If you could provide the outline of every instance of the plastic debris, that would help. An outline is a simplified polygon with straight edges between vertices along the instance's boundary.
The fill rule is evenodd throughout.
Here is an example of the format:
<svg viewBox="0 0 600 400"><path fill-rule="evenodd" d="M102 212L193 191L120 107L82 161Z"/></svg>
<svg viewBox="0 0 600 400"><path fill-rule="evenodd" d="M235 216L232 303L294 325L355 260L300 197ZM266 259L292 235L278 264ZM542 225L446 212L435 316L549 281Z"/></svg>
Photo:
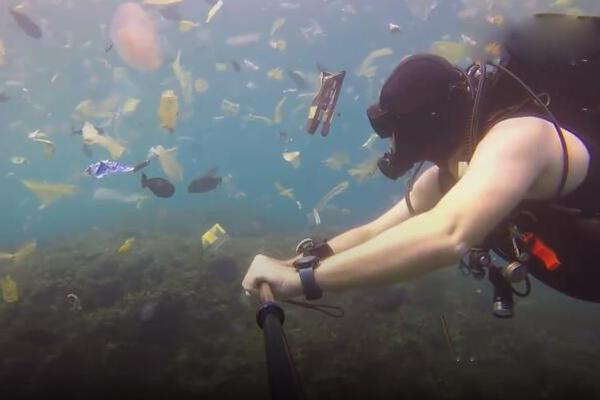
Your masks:
<svg viewBox="0 0 600 400"><path fill-rule="evenodd" d="M283 27L286 22L286 19L281 17L279 18L278 18L273 22L270 33L270 36L273 36L277 31Z"/></svg>
<svg viewBox="0 0 600 400"><path fill-rule="evenodd" d="M298 168L300 165L300 152L298 151L294 151L290 152L284 152L282 155L284 160L291 164L294 168Z"/></svg>
<svg viewBox="0 0 600 400"><path fill-rule="evenodd" d="M376 133L372 132L367 139L361 146L361 148L365 148L369 150L372 150L372 147L378 137L378 136Z"/></svg>
<svg viewBox="0 0 600 400"><path fill-rule="evenodd" d="M313 42L317 37L325 35L321 26L317 22L317 21L311 18L309 26L301 27L300 30L307 42Z"/></svg>
<svg viewBox="0 0 600 400"><path fill-rule="evenodd" d="M15 165L21 165L28 164L28 162L27 158L19 156L14 156L10 158L11 163Z"/></svg>
<svg viewBox="0 0 600 400"><path fill-rule="evenodd" d="M396 34L401 33L402 30L400 26L396 24L390 23L389 22L388 28L390 32Z"/></svg>
<svg viewBox="0 0 600 400"><path fill-rule="evenodd" d="M210 248L216 250L222 246L225 242L229 240L229 236L225 230L220 224L217 223L202 235L201 239L203 248L206 249Z"/></svg>
<svg viewBox="0 0 600 400"><path fill-rule="evenodd" d="M218 72L224 72L228 70L228 64L224 63L216 63L215 66L215 70Z"/></svg>
<svg viewBox="0 0 600 400"><path fill-rule="evenodd" d="M119 96L110 96L103 101L97 102L90 99L84 100L77 105L74 111L77 116L84 118L88 118L109 119L114 118L119 101Z"/></svg>
<svg viewBox="0 0 600 400"><path fill-rule="evenodd" d="M217 14L224 4L222 0L218 0L211 8L208 13L206 18L205 23L210 23L215 16Z"/></svg>
<svg viewBox="0 0 600 400"><path fill-rule="evenodd" d="M196 23L192 21L185 20L181 20L180 22L179 20L179 31L183 33L189 32L191 30L196 27L198 27L201 25L198 23Z"/></svg>
<svg viewBox="0 0 600 400"><path fill-rule="evenodd" d="M251 61L247 59L244 59L243 62L246 67L255 71L257 71L261 68L258 65Z"/></svg>
<svg viewBox="0 0 600 400"><path fill-rule="evenodd" d="M182 68L180 63L181 51L178 51L176 58L172 64L172 69L174 74L176 78L179 83L182 95L186 103L191 103L192 99L192 93L191 74L187 71Z"/></svg>
<svg viewBox="0 0 600 400"><path fill-rule="evenodd" d="M351 184L347 181L343 181L336 185L323 196L317 203L314 208L314 209L321 212L324 208L334 197L338 196L348 189Z"/></svg>
<svg viewBox="0 0 600 400"><path fill-rule="evenodd" d="M207 91L209 87L209 85L207 81L203 79L199 78L195 80L194 84L194 88L197 93L203 93Z"/></svg>
<svg viewBox="0 0 600 400"><path fill-rule="evenodd" d="M270 70L267 73L268 78L281 81L283 80L283 70L280 68L274 68Z"/></svg>
<svg viewBox="0 0 600 400"><path fill-rule="evenodd" d="M46 158L52 158L55 153L55 145L52 141L48 139L48 135L45 133L37 130L28 134L28 138L36 142L41 143L44 147L44 154Z"/></svg>
<svg viewBox="0 0 600 400"><path fill-rule="evenodd" d="M322 137L328 135L331 126L331 122L335 113L335 108L337 104L346 72L341 71L336 73L324 72L320 72L320 86L311 103L308 114L307 121L307 132L311 134L315 133L319 125L322 121L321 132Z"/></svg>
<svg viewBox="0 0 600 400"><path fill-rule="evenodd" d="M43 209L52 203L60 199L72 196L77 192L77 187L73 185L65 184L47 183L49 182L42 181L22 180L21 182L35 195L39 203L38 209Z"/></svg>
<svg viewBox="0 0 600 400"><path fill-rule="evenodd" d="M149 158L153 157L157 157L164 173L173 181L178 182L183 180L183 171L181 165L177 160L177 146L166 150L163 146L159 145L160 146L151 147L149 151Z"/></svg>
<svg viewBox="0 0 600 400"><path fill-rule="evenodd" d="M448 41L437 41L432 44L431 51L432 53L445 58L452 64L457 64L463 61L470 55L471 51L471 47L465 43Z"/></svg>
<svg viewBox="0 0 600 400"><path fill-rule="evenodd" d="M293 201L295 201L294 189L290 188L286 188L278 182L274 182L274 185L280 196L287 198Z"/></svg>
<svg viewBox="0 0 600 400"><path fill-rule="evenodd" d="M287 96L283 96L277 104L274 109L274 114L272 119L272 123L275 124L280 124L283 120L283 106L287 100Z"/></svg>
<svg viewBox="0 0 600 400"><path fill-rule="evenodd" d="M158 112L158 116L161 124L161 127L171 133L175 131L177 119L179 114L179 107L178 98L174 91L169 89L164 91L161 96L159 108Z"/></svg>
<svg viewBox="0 0 600 400"><path fill-rule="evenodd" d="M252 121L257 121L262 122L269 126L273 124L273 121L269 118L265 116L257 115L250 113L245 118L245 120Z"/></svg>
<svg viewBox="0 0 600 400"><path fill-rule="evenodd" d="M348 170L349 175L353 177L360 183L364 182L366 180L370 177L374 175L378 169L377 163L377 159L373 159L375 160L370 160L363 162Z"/></svg>
<svg viewBox="0 0 600 400"><path fill-rule="evenodd" d="M13 256L13 261L18 265L22 264L25 260L35 253L37 249L37 243L34 239L34 241L27 242L27 243L20 247Z"/></svg>
<svg viewBox="0 0 600 400"><path fill-rule="evenodd" d="M238 115L240 111L240 105L237 103L232 102L226 99L223 99L221 105L221 110L225 115L230 117Z"/></svg>
<svg viewBox="0 0 600 400"><path fill-rule="evenodd" d="M488 21L487 22L500 28L503 27L504 23L504 18L502 15L498 14L491 14L493 15L488 15L486 19Z"/></svg>
<svg viewBox="0 0 600 400"><path fill-rule="evenodd" d="M461 38L463 42L472 46L476 46L477 45L477 41L470 37L464 34L461 34Z"/></svg>
<svg viewBox="0 0 600 400"><path fill-rule="evenodd" d="M18 293L17 285L10 275L5 275L0 281L0 285L2 292L2 296L3 300L7 303L14 303L19 300Z"/></svg>
<svg viewBox="0 0 600 400"><path fill-rule="evenodd" d="M502 53L502 48L499 42L493 42L486 45L485 44L484 50L487 54L493 57L500 57Z"/></svg>
<svg viewBox="0 0 600 400"><path fill-rule="evenodd" d="M323 164L332 169L338 171L342 169L345 165L350 164L350 158L347 152L334 152L328 159L323 160Z"/></svg>
<svg viewBox="0 0 600 400"><path fill-rule="evenodd" d="M82 128L82 135L83 141L86 145L90 145L95 144L100 146L106 149L110 154L112 159L117 159L121 157L125 151L125 147L120 144L117 140L109 136L99 134L98 130L94 126L94 125L86 121Z"/></svg>
<svg viewBox="0 0 600 400"><path fill-rule="evenodd" d="M281 40L273 40L269 41L269 45L274 49L281 51L285 51L287 47L287 44L285 40L279 39Z"/></svg>
<svg viewBox="0 0 600 400"><path fill-rule="evenodd" d="M21 247L14 253L0 252L0 261L14 261L17 265L22 263L26 259L33 254L34 254L37 248L37 244L36 241L30 241Z"/></svg>
<svg viewBox="0 0 600 400"><path fill-rule="evenodd" d="M118 249L117 252L119 254L124 254L130 252L135 241L135 237L129 237L124 241Z"/></svg>
<svg viewBox="0 0 600 400"><path fill-rule="evenodd" d="M70 306L70 310L76 312L81 311L82 309L81 303L79 298L76 294L72 293L68 293L70 294L67 294L66 299L67 302Z"/></svg>
<svg viewBox="0 0 600 400"><path fill-rule="evenodd" d="M127 173L135 171L135 167L123 164L116 161L110 160L103 160L89 165L84 172L89 175L95 178L100 179L108 175L118 173Z"/></svg>
<svg viewBox="0 0 600 400"><path fill-rule="evenodd" d="M140 102L140 99L136 98L128 98L122 107L122 114L126 116L126 115L130 115L134 113L137 109L138 106Z"/></svg>
<svg viewBox="0 0 600 400"><path fill-rule="evenodd" d="M226 44L232 47L240 47L255 43L259 41L261 37L261 33L254 32L230 37L226 39Z"/></svg>
<svg viewBox="0 0 600 400"><path fill-rule="evenodd" d="M320 225L321 224L321 220L320 215L317 209L315 208L313 208L312 214L316 225Z"/></svg>
<svg viewBox="0 0 600 400"><path fill-rule="evenodd" d="M143 202L149 197L136 193L129 193L123 192L113 189L102 187L100 187L95 189L93 196L94 200L114 201L126 204L135 204L136 208L140 209L143 205Z"/></svg>
<svg viewBox="0 0 600 400"><path fill-rule="evenodd" d="M361 76L367 78L373 78L376 74L377 70L376 66L372 65L374 61L378 58L389 56L393 54L393 50L390 48L380 48L382 49L375 50L369 53L363 60L357 70L356 73L357 76Z"/></svg>

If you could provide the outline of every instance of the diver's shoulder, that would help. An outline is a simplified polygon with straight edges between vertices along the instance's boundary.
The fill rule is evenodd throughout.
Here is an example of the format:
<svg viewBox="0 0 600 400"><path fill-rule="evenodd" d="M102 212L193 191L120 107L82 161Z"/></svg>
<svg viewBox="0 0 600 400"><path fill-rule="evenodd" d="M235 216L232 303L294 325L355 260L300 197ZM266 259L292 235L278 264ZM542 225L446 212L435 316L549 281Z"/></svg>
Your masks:
<svg viewBox="0 0 600 400"><path fill-rule="evenodd" d="M484 137L481 142L498 142L510 144L526 146L535 145L541 145L548 142L550 137L557 136L557 132L553 123L539 117L533 116L520 116L504 119L498 122L491 127Z"/></svg>
<svg viewBox="0 0 600 400"><path fill-rule="evenodd" d="M517 117L505 119L496 123L485 135L476 147L475 154L491 160L500 158L505 160L512 159L523 159L524 157L532 162L548 162L554 151L554 141L556 140L557 134L553 124L541 118L533 116L520 116Z"/></svg>

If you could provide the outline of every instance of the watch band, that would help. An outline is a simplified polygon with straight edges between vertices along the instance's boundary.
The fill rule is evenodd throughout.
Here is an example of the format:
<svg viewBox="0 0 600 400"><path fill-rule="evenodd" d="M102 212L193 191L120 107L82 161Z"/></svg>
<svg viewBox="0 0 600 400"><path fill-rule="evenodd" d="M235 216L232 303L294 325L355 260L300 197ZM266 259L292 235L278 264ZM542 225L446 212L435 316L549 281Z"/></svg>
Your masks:
<svg viewBox="0 0 600 400"><path fill-rule="evenodd" d="M298 270L304 293L307 300L313 300L318 299L322 297L322 290L318 285L315 279L314 272L314 268L310 267L302 268Z"/></svg>
<svg viewBox="0 0 600 400"><path fill-rule="evenodd" d="M322 295L322 291L315 280L314 271L315 267L319 264L319 258L310 254L309 256L305 256L295 261L294 264L299 274L304 293L307 300L314 300L320 298Z"/></svg>

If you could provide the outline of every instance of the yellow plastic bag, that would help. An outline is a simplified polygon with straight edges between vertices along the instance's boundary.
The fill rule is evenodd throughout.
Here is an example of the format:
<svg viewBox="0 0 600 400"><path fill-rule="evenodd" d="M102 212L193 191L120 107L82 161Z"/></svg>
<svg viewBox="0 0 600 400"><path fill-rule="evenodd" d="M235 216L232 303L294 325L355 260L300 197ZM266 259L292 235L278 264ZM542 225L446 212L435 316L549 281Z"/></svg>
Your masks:
<svg viewBox="0 0 600 400"><path fill-rule="evenodd" d="M10 275L6 275L5 277L0 280L0 284L2 292L2 296L3 300L7 303L14 303L18 301L18 292L16 282L12 279Z"/></svg>

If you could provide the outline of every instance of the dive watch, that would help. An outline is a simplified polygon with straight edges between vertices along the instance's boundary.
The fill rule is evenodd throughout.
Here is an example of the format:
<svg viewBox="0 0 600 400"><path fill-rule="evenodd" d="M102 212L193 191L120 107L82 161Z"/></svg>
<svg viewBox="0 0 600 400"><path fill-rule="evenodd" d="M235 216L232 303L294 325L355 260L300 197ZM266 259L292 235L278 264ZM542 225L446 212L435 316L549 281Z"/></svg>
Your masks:
<svg viewBox="0 0 600 400"><path fill-rule="evenodd" d="M314 269L319 265L319 257L312 255L304 256L294 262L294 266L299 274L304 293L307 300L314 300L322 297L322 291L315 280Z"/></svg>

